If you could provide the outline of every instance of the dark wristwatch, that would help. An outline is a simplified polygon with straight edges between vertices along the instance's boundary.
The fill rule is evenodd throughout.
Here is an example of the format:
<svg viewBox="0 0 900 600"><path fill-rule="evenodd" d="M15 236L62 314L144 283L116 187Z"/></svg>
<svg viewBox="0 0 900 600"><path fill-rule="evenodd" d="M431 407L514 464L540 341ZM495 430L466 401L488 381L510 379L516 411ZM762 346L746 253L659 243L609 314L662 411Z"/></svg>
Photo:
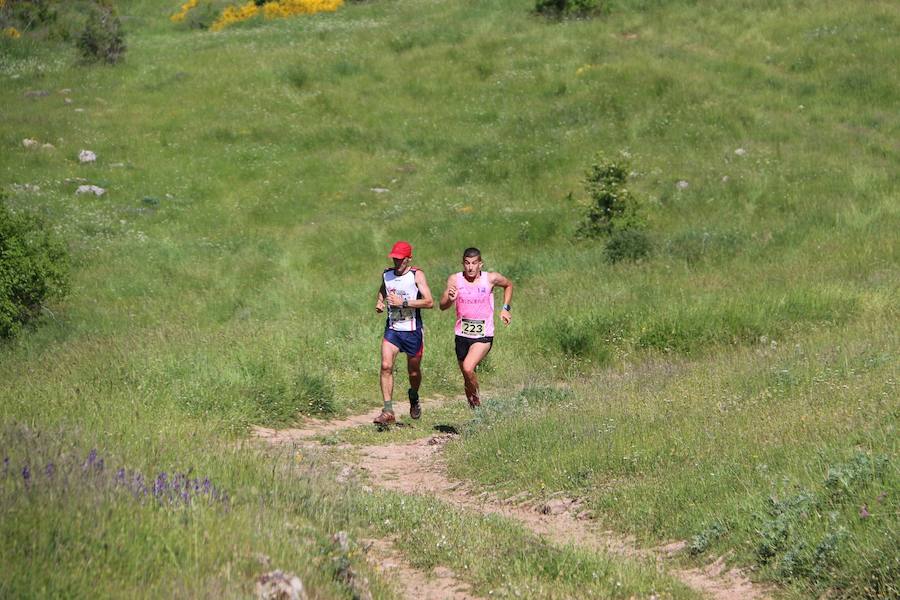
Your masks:
<svg viewBox="0 0 900 600"><path fill-rule="evenodd" d="M502 310L509 311L511 311L511 305L509 304L505 304L502 306Z"/></svg>

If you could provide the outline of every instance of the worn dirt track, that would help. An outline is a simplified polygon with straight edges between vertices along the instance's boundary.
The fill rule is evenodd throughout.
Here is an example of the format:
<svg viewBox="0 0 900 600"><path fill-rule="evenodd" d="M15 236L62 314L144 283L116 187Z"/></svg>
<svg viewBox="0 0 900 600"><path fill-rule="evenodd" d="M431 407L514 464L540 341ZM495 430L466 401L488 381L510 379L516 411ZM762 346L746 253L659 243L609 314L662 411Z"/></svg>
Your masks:
<svg viewBox="0 0 900 600"><path fill-rule="evenodd" d="M372 485L407 494L427 495L463 509L485 514L496 514L513 520L558 545L570 545L610 554L655 561L658 568L707 597L717 600L758 599L769 597L766 589L752 582L738 569L729 569L722 558L702 568L683 569L667 563L667 558L683 550L685 543L677 542L653 549L639 548L633 539L600 529L577 500L562 498L537 503L530 501L501 500L486 492L480 492L465 482L450 479L442 453L443 446L457 436L451 434L436 434L426 438L403 443L357 447L347 455L353 457L349 467L367 472ZM387 541L373 541L379 559L376 566L383 571L403 575L389 580L402 582L401 594L408 598L460 599L477 598L449 569L438 569L431 573L418 572L406 563ZM274 444L314 445L313 436L371 423L373 414L358 415L333 422L314 422L302 428L281 430L258 428L254 430L256 436Z"/></svg>

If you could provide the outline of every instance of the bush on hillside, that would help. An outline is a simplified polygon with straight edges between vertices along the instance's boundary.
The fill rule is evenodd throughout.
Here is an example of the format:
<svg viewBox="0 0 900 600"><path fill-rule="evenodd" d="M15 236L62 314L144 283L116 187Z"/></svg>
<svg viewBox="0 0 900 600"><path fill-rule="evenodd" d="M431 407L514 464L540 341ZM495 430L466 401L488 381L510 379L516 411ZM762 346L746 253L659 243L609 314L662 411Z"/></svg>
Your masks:
<svg viewBox="0 0 900 600"><path fill-rule="evenodd" d="M69 263L67 251L61 240L49 232L43 222L32 216L13 213L0 196L0 338L7 338L16 334L24 324L36 316L46 299L63 297L68 292L68 275Z"/></svg>
<svg viewBox="0 0 900 600"><path fill-rule="evenodd" d="M90 12L86 24L76 40L76 45L85 61L90 62L104 62L108 64L116 64L122 57L126 49L120 21L113 7L106 2L99 1Z"/></svg>
<svg viewBox="0 0 900 600"><path fill-rule="evenodd" d="M126 48L120 22L116 15L112 0L0 0L0 27L7 36L17 38L24 36L30 39L43 42L55 40L69 43L74 39L76 47L88 62L118 63Z"/></svg>
<svg viewBox="0 0 900 600"><path fill-rule="evenodd" d="M536 0L534 11L538 14L549 17L561 18L568 17L586 17L602 12L602 6L600 0Z"/></svg>
<svg viewBox="0 0 900 600"><path fill-rule="evenodd" d="M631 170L629 160L624 154L616 158L611 158L599 153L585 176L584 184L590 199L590 205L585 219L578 230L578 236L586 238L594 238L610 235L617 231L641 229L646 225L638 201L626 186L628 177Z"/></svg>
<svg viewBox="0 0 900 600"><path fill-rule="evenodd" d="M624 229L614 231L606 242L605 253L607 261L611 263L616 263L625 260L629 260L634 261L642 259L650 255L652 250L651 240L645 231L641 229Z"/></svg>

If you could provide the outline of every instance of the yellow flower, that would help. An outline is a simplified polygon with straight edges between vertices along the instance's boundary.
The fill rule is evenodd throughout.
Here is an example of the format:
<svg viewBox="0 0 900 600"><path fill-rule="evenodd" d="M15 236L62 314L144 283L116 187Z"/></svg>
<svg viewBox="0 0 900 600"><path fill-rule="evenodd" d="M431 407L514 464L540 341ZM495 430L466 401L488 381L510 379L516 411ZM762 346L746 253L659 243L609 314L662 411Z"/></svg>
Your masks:
<svg viewBox="0 0 900 600"><path fill-rule="evenodd" d="M21 33L14 27L9 27L3 30L3 34L8 37L13 39L17 39L21 37Z"/></svg>
<svg viewBox="0 0 900 600"><path fill-rule="evenodd" d="M177 23L183 21L186 17L188 12L197 6L199 0L189 0L180 7L180 11L170 16L170 20Z"/></svg>

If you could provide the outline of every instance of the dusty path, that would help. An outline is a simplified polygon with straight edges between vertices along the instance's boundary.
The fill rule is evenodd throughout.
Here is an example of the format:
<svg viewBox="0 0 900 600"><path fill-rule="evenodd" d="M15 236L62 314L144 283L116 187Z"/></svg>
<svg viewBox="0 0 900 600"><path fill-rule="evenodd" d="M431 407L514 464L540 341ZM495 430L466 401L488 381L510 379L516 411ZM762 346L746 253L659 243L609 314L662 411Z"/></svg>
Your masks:
<svg viewBox="0 0 900 600"><path fill-rule="evenodd" d="M466 584L457 579L452 570L445 567L437 567L427 574L410 566L393 547L390 542L383 540L370 540L371 547L374 551L367 554L370 560L378 570L399 587L404 598L420 600L481 600L481 597L474 595Z"/></svg>
<svg viewBox="0 0 900 600"><path fill-rule="evenodd" d="M485 492L480 493L465 482L450 480L441 451L445 443L457 436L450 434L439 434L405 443L356 447L352 467L367 471L372 484L382 488L409 494L427 495L461 508L484 514L496 514L517 521L532 531L560 545L571 545L633 558L655 560L659 569L670 574L689 587L717 600L760 599L769 597L764 588L752 583L739 569L728 569L721 559L703 568L683 569L667 566L664 559L684 549L684 543L676 543L655 549L640 549L634 540L609 531L600 530L578 502L563 497L540 503L526 502L516 503L514 499L503 501ZM404 575L398 579L406 581L404 592L406 598L442 598L461 599L474 598L449 570L438 573L417 573L383 542L378 542L378 553L389 558L386 562ZM257 427L255 434L272 443L289 443L312 444L311 437L319 434L370 423L373 415L367 414L325 424L318 423L299 429L275 431Z"/></svg>

